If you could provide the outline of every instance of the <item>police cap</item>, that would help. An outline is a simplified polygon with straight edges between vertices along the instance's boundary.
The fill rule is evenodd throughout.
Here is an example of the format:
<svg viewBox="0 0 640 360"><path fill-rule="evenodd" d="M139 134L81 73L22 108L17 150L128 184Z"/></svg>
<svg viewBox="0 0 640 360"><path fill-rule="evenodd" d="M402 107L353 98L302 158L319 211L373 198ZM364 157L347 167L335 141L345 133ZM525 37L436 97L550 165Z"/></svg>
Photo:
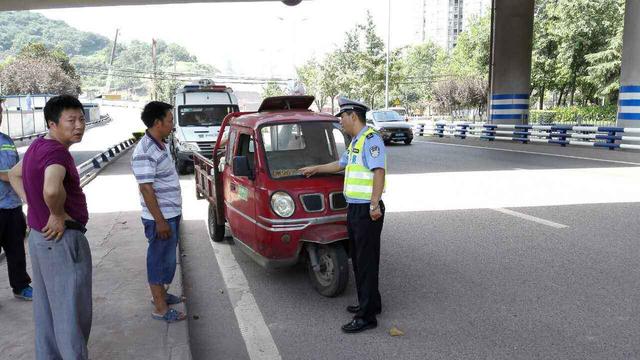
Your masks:
<svg viewBox="0 0 640 360"><path fill-rule="evenodd" d="M344 112L349 111L353 111L357 112L366 113L369 109L367 106L359 102L347 99L341 96L338 100L338 104L340 107L339 112L334 115L338 118Z"/></svg>

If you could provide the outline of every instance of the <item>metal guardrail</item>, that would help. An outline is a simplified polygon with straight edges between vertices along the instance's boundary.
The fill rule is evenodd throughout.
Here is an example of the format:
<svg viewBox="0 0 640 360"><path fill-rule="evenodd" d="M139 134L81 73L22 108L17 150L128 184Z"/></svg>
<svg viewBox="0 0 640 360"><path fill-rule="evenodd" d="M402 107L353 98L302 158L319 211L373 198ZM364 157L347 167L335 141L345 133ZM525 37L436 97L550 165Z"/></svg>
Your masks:
<svg viewBox="0 0 640 360"><path fill-rule="evenodd" d="M630 136L626 134L640 134L640 128L627 128L607 126L603 127L589 126L547 125L507 125L485 124L468 124L436 123L430 126L426 124L415 124L414 129L414 135L419 136L455 137L463 139L468 138L477 138L491 141L498 140L525 143L541 143L558 144L562 146L572 145L598 147L612 149L629 149L640 150L640 144L630 144L626 142L640 143L640 136Z"/></svg>
<svg viewBox="0 0 640 360"><path fill-rule="evenodd" d="M107 115L101 115L99 120L94 121L86 124L86 129L88 129L96 126L101 124L110 122L112 120L109 114L105 114ZM28 140L47 134L46 130L43 132L35 133L12 138L12 140L17 141L21 141Z"/></svg>
<svg viewBox="0 0 640 360"><path fill-rule="evenodd" d="M118 158L137 141L133 137L112 146L99 154L77 166L78 171L80 178L81 187L83 187L96 177L100 171L101 171L111 162L112 162Z"/></svg>

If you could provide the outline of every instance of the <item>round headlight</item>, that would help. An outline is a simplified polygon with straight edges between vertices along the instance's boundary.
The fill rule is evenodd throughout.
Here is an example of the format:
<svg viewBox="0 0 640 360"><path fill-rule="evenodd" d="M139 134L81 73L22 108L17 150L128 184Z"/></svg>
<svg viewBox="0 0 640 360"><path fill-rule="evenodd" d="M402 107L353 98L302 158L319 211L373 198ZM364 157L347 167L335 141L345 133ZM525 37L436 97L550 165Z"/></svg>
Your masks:
<svg viewBox="0 0 640 360"><path fill-rule="evenodd" d="M273 210L278 216L286 218L292 216L295 210L295 205L293 200L290 195L283 191L279 191L274 193L271 197L271 206Z"/></svg>

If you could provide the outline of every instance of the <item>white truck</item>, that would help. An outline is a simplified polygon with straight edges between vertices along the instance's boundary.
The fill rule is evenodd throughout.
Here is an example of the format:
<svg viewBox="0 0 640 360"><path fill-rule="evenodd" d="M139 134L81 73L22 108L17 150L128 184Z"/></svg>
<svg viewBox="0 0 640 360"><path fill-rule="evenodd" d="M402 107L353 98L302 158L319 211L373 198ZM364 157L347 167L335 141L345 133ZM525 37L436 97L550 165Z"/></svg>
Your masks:
<svg viewBox="0 0 640 360"><path fill-rule="evenodd" d="M171 149L179 174L187 174L193 167L193 153L199 153L207 158L211 158L214 147L222 121L227 114L239 111L238 101L231 88L224 85L215 85L212 80L203 79L196 83L183 86L176 91L174 113L175 129L171 137Z"/></svg>

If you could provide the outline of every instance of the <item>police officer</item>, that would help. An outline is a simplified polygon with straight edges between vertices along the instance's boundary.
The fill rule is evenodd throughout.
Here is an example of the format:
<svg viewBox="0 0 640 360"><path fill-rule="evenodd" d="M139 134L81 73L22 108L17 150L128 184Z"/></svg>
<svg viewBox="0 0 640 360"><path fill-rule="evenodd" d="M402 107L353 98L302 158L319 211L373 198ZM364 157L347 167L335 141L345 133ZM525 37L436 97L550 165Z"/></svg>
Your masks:
<svg viewBox="0 0 640 360"><path fill-rule="evenodd" d="M16 298L31 302L33 289L30 285L31 279L27 272L24 242L26 231L26 221L22 209L22 201L10 185L8 173L11 168L18 163L19 157L16 147L10 136L0 132L0 246L5 252L7 262L10 285ZM2 122L2 99L0 99L0 125Z"/></svg>
<svg viewBox="0 0 640 360"><path fill-rule="evenodd" d="M347 311L355 314L352 321L342 326L342 330L347 333L357 333L377 326L376 315L381 312L381 298L378 287L380 248L380 238L383 225L385 208L381 198L385 185L386 159L384 143L381 137L371 128L366 125L365 115L369 108L361 103L343 98L339 98L340 111L335 115L340 118L343 130L352 137L352 142L339 161L322 165L311 166L300 169L301 173L307 177L320 173L334 173L345 169L344 192L348 205L347 225L349 234L350 250L355 277L359 304L347 306Z"/></svg>

